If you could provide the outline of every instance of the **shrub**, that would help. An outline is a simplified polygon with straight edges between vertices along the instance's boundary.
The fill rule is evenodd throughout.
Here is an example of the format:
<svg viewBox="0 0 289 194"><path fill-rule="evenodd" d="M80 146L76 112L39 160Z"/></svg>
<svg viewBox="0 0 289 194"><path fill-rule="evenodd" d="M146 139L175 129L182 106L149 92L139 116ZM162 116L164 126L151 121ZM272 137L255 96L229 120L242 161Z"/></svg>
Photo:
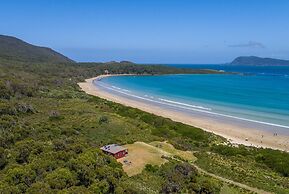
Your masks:
<svg viewBox="0 0 289 194"><path fill-rule="evenodd" d="M49 114L49 119L52 120L59 120L63 119L63 118L58 111L51 111Z"/></svg>
<svg viewBox="0 0 289 194"><path fill-rule="evenodd" d="M145 168L146 171L154 173L158 171L159 167L155 165L147 164L146 163Z"/></svg>
<svg viewBox="0 0 289 194"><path fill-rule="evenodd" d="M100 125L104 123L108 123L109 121L107 116L101 116L99 119L99 123Z"/></svg>
<svg viewBox="0 0 289 194"><path fill-rule="evenodd" d="M8 161L7 160L7 154L4 148L0 147L0 170L2 170L4 168Z"/></svg>

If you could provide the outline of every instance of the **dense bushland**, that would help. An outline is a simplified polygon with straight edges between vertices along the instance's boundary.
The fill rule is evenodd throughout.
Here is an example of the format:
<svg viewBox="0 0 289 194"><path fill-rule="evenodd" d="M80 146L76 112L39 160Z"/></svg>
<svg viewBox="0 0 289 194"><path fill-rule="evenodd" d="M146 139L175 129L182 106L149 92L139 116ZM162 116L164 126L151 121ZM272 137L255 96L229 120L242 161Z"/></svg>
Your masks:
<svg viewBox="0 0 289 194"><path fill-rule="evenodd" d="M208 171L257 187L270 191L284 193L288 190L288 153L266 149L260 149L222 145L224 139L206 132L200 129L180 123L132 108L87 95L79 90L77 83L87 78L101 74L105 69L113 73L157 74L173 73L175 69L167 69L160 66L141 66L129 63L87 64L54 64L14 62L5 59L0 62L0 193L124 193L180 193L189 191L199 193L217 193L222 192L223 183L212 178L204 176L187 163L171 161L161 167L149 166L140 174L132 178L127 177L120 165L115 159L101 153L98 148L104 144L113 143L125 144L137 141L151 142L157 140L162 141L167 140L179 149L195 151L198 158L197 164ZM256 171L261 173L249 173ZM180 72L185 70L176 70Z"/></svg>
<svg viewBox="0 0 289 194"><path fill-rule="evenodd" d="M129 178L123 171L121 165L113 158L104 154L99 150L100 146L110 143L117 143L124 144L136 141L144 141L165 140L166 136L158 133L158 128L173 131L181 130L182 126L169 120L116 104L94 97L89 96L80 91L76 83L90 77L100 74L106 69L114 73L166 73L160 66L140 66L125 63L111 64L30 64L19 62L5 61L0 62L0 169L0 193L120 193L141 193L145 187L139 188L133 178ZM163 188L159 185L165 184L168 180L161 175L164 171L158 168L158 173L153 174L158 181L157 185L146 185L145 194L152 190L158 192L173 189L177 192L182 187L192 183L198 188L209 189L210 185L203 185L199 182L193 181L192 176L184 176L180 185L176 188ZM210 135L192 127L203 139L190 138L196 142L201 141L209 142L208 138ZM177 164L166 166L167 171L173 170ZM128 181L132 183L134 187L127 185ZM138 175L143 178L149 175ZM125 115L131 111L132 115ZM140 117L136 119L137 113Z"/></svg>

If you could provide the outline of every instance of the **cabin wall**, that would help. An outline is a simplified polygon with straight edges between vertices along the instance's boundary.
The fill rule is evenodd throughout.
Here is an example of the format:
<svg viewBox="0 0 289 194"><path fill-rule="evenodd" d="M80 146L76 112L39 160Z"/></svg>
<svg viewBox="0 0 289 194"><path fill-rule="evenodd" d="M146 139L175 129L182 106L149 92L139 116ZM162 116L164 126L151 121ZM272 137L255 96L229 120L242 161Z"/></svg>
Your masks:
<svg viewBox="0 0 289 194"><path fill-rule="evenodd" d="M127 152L126 150L122 151L121 151L113 155L116 159L121 158L126 156Z"/></svg>

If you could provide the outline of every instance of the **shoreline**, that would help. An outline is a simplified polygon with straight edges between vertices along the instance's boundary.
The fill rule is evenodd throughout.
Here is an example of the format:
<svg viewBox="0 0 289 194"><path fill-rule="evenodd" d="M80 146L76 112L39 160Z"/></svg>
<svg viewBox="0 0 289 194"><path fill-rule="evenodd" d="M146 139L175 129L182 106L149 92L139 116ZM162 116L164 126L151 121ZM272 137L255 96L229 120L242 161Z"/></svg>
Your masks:
<svg viewBox="0 0 289 194"><path fill-rule="evenodd" d="M276 136L269 132L264 131L252 128L229 124L223 122L205 118L197 117L193 117L187 114L172 110L161 107L156 108L150 104L139 101L135 99L129 99L122 96L114 95L104 89L96 86L93 81L97 79L100 80L103 78L113 76L131 76L137 74L111 74L107 75L102 75L84 80L86 81L78 84L82 90L88 94L100 97L101 98L135 108L160 116L172 119L173 121L180 122L196 127L200 128L203 130L223 137L233 144L240 144L250 146L276 149L285 151L289 152L289 137L285 135L280 135Z"/></svg>

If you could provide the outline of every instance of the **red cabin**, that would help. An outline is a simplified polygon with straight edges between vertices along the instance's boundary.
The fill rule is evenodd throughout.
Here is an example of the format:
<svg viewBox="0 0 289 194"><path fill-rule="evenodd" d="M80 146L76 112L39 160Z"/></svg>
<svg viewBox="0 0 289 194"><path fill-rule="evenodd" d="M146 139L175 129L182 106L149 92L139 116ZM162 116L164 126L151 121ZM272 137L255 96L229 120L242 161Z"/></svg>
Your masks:
<svg viewBox="0 0 289 194"><path fill-rule="evenodd" d="M111 155L117 159L120 158L124 157L128 154L128 150L125 148L116 144L109 144L111 145L106 145L100 148L103 152L109 155Z"/></svg>

